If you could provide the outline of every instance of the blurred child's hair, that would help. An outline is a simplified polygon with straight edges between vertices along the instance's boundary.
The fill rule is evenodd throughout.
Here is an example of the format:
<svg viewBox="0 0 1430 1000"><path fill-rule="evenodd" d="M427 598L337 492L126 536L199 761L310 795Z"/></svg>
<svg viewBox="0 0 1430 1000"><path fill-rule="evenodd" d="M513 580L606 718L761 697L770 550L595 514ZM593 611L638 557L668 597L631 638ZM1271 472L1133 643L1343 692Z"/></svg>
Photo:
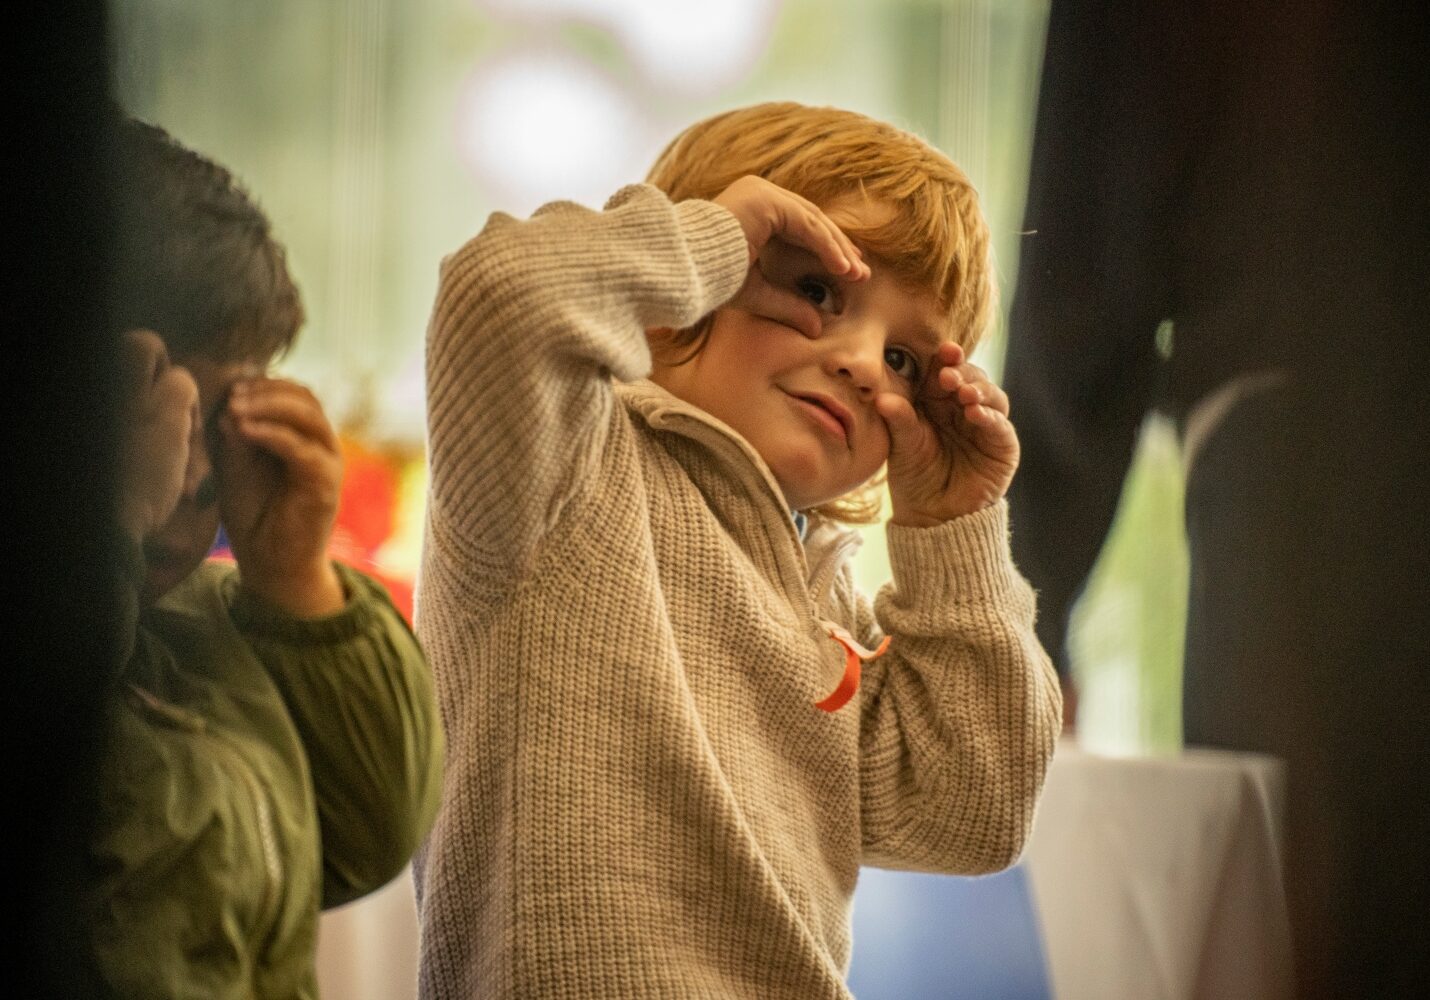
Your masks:
<svg viewBox="0 0 1430 1000"><path fill-rule="evenodd" d="M179 144L162 128L126 118L114 130L116 257L111 276L111 319L116 330L149 329L159 334L175 359L199 357L218 362L269 360L289 348L304 320L301 297L289 273L284 248L275 240L268 218L225 168Z"/></svg>
<svg viewBox="0 0 1430 1000"><path fill-rule="evenodd" d="M865 252L911 285L932 291L948 313L956 341L970 353L986 331L997 302L988 228L970 180L949 158L918 137L889 124L850 111L774 101L723 113L686 128L664 149L646 178L674 201L713 198L741 176L756 175L825 207L853 195L891 210L877 227L845 229ZM816 509L842 521L867 522L878 517L877 495L869 487ZM660 347L692 357L702 349L711 326L709 319L675 334Z"/></svg>

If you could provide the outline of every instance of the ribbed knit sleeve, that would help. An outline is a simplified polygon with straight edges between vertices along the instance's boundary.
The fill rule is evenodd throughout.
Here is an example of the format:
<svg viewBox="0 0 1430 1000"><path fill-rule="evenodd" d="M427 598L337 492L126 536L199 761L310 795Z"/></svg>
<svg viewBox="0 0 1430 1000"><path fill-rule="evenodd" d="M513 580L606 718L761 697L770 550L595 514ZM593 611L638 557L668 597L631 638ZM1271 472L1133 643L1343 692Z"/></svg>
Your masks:
<svg viewBox="0 0 1430 1000"><path fill-rule="evenodd" d="M868 602L861 604L860 632L872 647L882 633L894 636L888 653L868 663L861 692L861 803L865 862L876 866L975 874L1001 870L1016 861L1027 838L1060 725L1060 691L1051 664L1034 633L1035 595L1011 563L1005 502L934 528L887 527L893 581L881 589L870 616Z"/></svg>
<svg viewBox="0 0 1430 1000"><path fill-rule="evenodd" d="M748 266L748 250L737 221L724 209L703 200L673 204L655 188L633 185L617 193L601 213L565 201L546 205L525 222L497 212L477 236L444 262L427 343L429 447L432 480L429 501L436 544L456 546L465 572L510 580L530 566L536 547L598 468L617 405L610 381L645 377L651 365L645 329L689 326L738 291Z"/></svg>
<svg viewBox="0 0 1430 1000"><path fill-rule="evenodd" d="M354 570L337 566L349 599L345 609L325 618L301 621L265 605L231 583L231 617L279 689L302 742L311 771L322 841L324 907L343 904L380 887L400 873L431 826L439 804L444 748L430 669L416 641L381 585Z"/></svg>

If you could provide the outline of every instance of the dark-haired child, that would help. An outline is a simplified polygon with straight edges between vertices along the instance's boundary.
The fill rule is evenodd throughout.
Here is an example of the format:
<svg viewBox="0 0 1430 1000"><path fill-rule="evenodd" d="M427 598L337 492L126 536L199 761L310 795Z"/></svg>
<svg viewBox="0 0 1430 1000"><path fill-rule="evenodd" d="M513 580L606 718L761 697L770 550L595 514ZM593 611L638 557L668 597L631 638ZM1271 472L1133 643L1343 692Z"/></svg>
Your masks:
<svg viewBox="0 0 1430 1000"><path fill-rule="evenodd" d="M129 555L127 655L109 683L113 694L92 856L90 921L95 960L110 992L124 997L305 998L317 996L314 960L319 911L377 889L401 872L436 812L443 748L428 668L416 641L380 586L326 556L342 474L337 438L311 391L266 372L270 361L291 343L303 319L301 303L267 219L227 172L149 125L125 121L117 129L119 251L113 287L116 327L123 332L125 406L121 525ZM204 562L222 520L237 565Z"/></svg>

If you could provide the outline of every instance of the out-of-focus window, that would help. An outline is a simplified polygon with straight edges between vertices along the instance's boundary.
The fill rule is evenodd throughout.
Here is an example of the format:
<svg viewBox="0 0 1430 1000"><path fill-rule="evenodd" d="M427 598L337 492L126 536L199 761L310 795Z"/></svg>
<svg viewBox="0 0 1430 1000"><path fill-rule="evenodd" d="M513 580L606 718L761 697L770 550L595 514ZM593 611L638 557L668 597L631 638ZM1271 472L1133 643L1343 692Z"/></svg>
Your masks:
<svg viewBox="0 0 1430 1000"><path fill-rule="evenodd" d="M416 0L335 0L313 3L116 0L113 9L116 87L123 106L233 169L272 217L305 297L310 322L282 369L315 387L343 435L353 482L340 523L350 544L396 579L408 581L416 570L424 489L422 348L440 259L473 234L494 209L524 215L546 200L567 197L596 207L620 185L639 180L661 147L683 127L718 110L766 99L790 99L857 109L911 129L950 153L975 181L991 223L1005 307L1012 294L1047 0ZM1092 640L1097 633L1125 631L1140 611L1094 611L1083 631L1091 685L1111 663L1110 706L1151 684L1176 687L1164 653ZM1125 557L1106 570L1106 600L1125 605L1140 590L1138 558ZM871 590L889 575L881 531L868 531L856 572ZM999 374L1003 343L1001 323L974 359ZM1088 723L1098 721L1097 695L1089 688Z"/></svg>

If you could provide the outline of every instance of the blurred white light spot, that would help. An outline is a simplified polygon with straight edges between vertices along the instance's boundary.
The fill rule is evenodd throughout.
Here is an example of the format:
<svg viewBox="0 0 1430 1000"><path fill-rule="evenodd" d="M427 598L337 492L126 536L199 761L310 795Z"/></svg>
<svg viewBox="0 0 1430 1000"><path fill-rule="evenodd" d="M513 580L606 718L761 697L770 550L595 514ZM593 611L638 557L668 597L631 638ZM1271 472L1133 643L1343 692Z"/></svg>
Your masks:
<svg viewBox="0 0 1430 1000"><path fill-rule="evenodd" d="M626 96L594 67L555 52L527 52L482 67L465 83L459 102L457 140L461 156L496 198L501 209L521 216L557 197L598 207L619 187L643 177L650 158L647 126Z"/></svg>
<svg viewBox="0 0 1430 1000"><path fill-rule="evenodd" d="M751 68L768 43L779 0L485 0L485 6L499 12L553 19L572 18L593 22L611 30L629 50L633 59L652 81L691 92L706 91L734 81Z"/></svg>

